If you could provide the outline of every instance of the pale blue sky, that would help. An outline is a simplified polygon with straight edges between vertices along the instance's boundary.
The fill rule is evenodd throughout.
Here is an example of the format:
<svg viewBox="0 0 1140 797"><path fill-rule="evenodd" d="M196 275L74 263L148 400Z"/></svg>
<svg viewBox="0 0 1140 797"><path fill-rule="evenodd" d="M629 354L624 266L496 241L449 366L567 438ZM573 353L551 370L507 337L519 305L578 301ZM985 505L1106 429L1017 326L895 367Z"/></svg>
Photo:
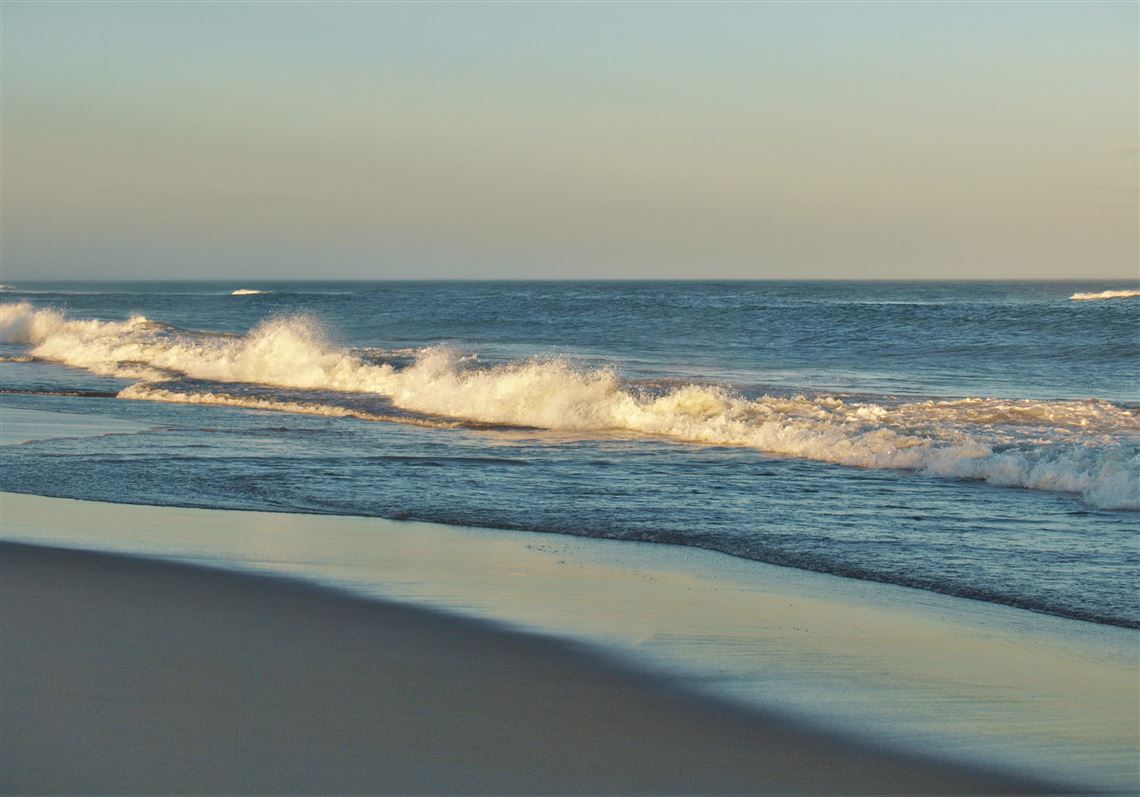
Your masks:
<svg viewBox="0 0 1140 797"><path fill-rule="evenodd" d="M3 278L343 277L992 278L1137 277L1138 9L1137 3L759 4L3 3L2 7L3 173Z"/></svg>

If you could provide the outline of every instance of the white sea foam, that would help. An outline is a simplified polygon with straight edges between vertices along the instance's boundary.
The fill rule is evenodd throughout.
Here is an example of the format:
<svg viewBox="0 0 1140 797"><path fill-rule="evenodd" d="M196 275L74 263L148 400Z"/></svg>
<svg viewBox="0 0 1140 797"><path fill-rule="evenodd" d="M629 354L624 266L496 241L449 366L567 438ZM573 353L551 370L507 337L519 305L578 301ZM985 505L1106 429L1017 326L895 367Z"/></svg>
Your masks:
<svg viewBox="0 0 1140 797"><path fill-rule="evenodd" d="M122 390L117 395L119 399L235 407L295 414L304 414L340 418L351 418L368 421L404 423L432 428L455 428L459 423L388 414L375 413L357 409L324 403L287 401L261 397L239 396L213 391L178 391L147 383L138 383Z"/></svg>
<svg viewBox="0 0 1140 797"><path fill-rule="evenodd" d="M582 369L563 359L532 359L484 369L470 357L445 348L424 349L407 368L369 362L353 351L330 343L317 323L305 316L270 319L243 336L185 332L135 317L121 323L72 319L23 303L0 305L0 341L29 344L32 355L107 375L152 381L170 373L218 383L251 383L292 388L379 394L399 408L452 419L598 433L633 432L699 444L751 447L773 454L858 467L908 469L934 476L979 479L1002 485L1081 493L1086 501L1101 508L1140 509L1140 418L1135 411L1103 401L1018 401L980 398L895 404L817 396L746 398L727 388L691 384L655 393L622 382L611 369ZM121 397L254 407L281 411L364 417L368 414L325 405L233 396L217 391L178 393L155 386L138 386L125 390ZM375 420L407 420L376 415Z"/></svg>
<svg viewBox="0 0 1140 797"><path fill-rule="evenodd" d="M266 293L266 291L255 289L239 289L232 291L231 296L256 295Z"/></svg>
<svg viewBox="0 0 1140 797"><path fill-rule="evenodd" d="M1070 300L1081 301L1116 299L1131 298L1140 297L1140 290L1108 290L1097 293L1075 293L1070 296Z"/></svg>

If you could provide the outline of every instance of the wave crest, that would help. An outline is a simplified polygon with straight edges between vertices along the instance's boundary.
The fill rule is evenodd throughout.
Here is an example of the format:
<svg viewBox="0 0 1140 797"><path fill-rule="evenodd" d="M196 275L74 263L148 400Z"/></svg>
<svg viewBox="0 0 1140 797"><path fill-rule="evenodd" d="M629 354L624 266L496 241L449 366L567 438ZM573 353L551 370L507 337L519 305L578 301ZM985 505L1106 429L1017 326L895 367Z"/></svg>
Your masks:
<svg viewBox="0 0 1140 797"><path fill-rule="evenodd" d="M934 476L985 480L998 485L1079 493L1094 507L1140 510L1140 419L1138 412L1103 401L1019 401L979 398L901 403L844 400L836 396L745 397L726 387L691 384L670 389L623 383L612 369L582 369L564 359L531 359L489 368L448 348L420 350L411 364L399 369L332 343L314 318L293 315L265 321L243 336L183 331L137 317L121 322L67 319L60 313L21 303L0 305L0 335L4 342L26 343L35 357L81 367L103 375L158 381L171 374L217 383L252 383L289 388L378 394L398 408L450 419L596 433L631 432L698 444L751 447L772 454L849 466L911 470ZM218 391L179 393L152 385L135 386L118 394L123 398L218 404L389 421L406 419L347 410L326 404L230 396Z"/></svg>
<svg viewBox="0 0 1140 797"><path fill-rule="evenodd" d="M1129 298L1140 297L1140 290L1107 290L1099 293L1075 293L1070 296L1070 300L1079 301L1086 301Z"/></svg>

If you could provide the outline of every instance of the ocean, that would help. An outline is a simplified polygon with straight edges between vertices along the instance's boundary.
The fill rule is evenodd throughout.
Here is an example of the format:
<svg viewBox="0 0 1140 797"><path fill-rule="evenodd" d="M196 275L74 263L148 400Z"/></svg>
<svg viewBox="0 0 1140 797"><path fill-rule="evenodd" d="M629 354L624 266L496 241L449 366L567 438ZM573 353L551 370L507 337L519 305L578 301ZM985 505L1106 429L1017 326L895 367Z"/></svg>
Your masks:
<svg viewBox="0 0 1140 797"><path fill-rule="evenodd" d="M379 517L690 546L783 566L912 587L1097 623L1140 628L1140 292L1134 282L262 282L20 282L0 289L0 404L7 409L82 415L99 433L11 440L3 450L0 490L123 503Z"/></svg>

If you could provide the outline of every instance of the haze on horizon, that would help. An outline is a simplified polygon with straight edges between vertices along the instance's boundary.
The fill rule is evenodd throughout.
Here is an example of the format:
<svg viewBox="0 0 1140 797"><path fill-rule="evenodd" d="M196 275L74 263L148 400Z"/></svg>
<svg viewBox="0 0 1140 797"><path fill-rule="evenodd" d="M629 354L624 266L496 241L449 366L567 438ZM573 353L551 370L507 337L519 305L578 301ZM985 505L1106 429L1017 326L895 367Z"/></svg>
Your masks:
<svg viewBox="0 0 1140 797"><path fill-rule="evenodd" d="M0 7L3 158L2 279L126 278L345 279L394 278L1137 278L1140 207L1138 192L1138 5L1130 2L958 4L568 4L4 3Z"/></svg>

